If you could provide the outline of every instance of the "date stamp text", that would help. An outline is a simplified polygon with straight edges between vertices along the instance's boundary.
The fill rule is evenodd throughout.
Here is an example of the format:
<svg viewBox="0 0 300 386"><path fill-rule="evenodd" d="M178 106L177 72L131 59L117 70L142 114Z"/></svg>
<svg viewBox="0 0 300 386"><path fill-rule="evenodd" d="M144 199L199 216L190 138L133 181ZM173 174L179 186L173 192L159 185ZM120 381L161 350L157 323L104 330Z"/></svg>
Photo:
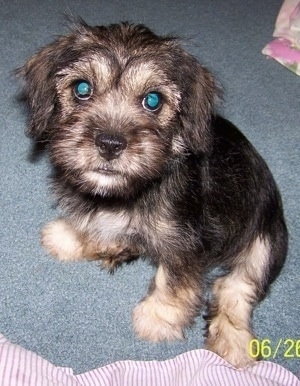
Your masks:
<svg viewBox="0 0 300 386"><path fill-rule="evenodd" d="M256 359L260 358L265 359L275 359L281 357L288 359L300 359L300 339L282 338L275 342L274 342L269 339L252 339L249 344L249 354L252 358Z"/></svg>

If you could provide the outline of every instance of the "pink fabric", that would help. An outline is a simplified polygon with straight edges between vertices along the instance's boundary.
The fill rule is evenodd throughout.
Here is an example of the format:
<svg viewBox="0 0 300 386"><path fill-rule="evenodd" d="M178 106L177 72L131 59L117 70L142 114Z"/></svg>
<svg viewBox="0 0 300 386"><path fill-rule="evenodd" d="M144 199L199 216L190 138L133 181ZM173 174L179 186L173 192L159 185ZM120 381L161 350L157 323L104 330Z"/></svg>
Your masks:
<svg viewBox="0 0 300 386"><path fill-rule="evenodd" d="M296 48L300 48L300 0L285 0L281 8L276 21L275 28L273 35L275 37L284 38L290 41Z"/></svg>
<svg viewBox="0 0 300 386"><path fill-rule="evenodd" d="M204 350L197 350L188 352L166 361L151 361L147 362L137 361L120 361L80 375L74 375L72 369L56 367L36 354L9 342L4 336L0 335L0 386L213 386L251 386L255 385L270 386L300 386L300 381L291 373L282 367L270 362L260 362L252 367L242 370L236 369L214 353Z"/></svg>
<svg viewBox="0 0 300 386"><path fill-rule="evenodd" d="M262 51L262 53L273 58L286 67L300 76L300 0L285 0L281 8L277 18L273 35L276 39L266 45Z"/></svg>

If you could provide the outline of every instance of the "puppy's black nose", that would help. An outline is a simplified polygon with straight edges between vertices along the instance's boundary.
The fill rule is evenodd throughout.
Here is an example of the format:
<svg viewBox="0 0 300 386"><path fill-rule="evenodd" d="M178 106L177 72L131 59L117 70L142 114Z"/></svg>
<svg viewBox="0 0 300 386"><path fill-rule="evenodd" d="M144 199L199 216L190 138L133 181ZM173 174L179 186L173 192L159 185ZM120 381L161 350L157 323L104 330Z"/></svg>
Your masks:
<svg viewBox="0 0 300 386"><path fill-rule="evenodd" d="M100 155L108 161L118 158L123 151L126 147L127 145L127 141L123 136L118 134L113 134L101 133L97 135L95 139L95 143L98 148Z"/></svg>

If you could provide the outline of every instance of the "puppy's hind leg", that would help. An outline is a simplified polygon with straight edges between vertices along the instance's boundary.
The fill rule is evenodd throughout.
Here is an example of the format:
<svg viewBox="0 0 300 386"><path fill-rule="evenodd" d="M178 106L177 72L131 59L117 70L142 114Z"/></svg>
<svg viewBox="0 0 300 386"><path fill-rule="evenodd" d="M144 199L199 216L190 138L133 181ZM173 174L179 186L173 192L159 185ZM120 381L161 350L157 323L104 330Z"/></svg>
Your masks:
<svg viewBox="0 0 300 386"><path fill-rule="evenodd" d="M83 236L78 233L72 226L72 225L63 219L59 219L53 221L49 223L42 229L41 236L41 242L44 247L51 255L55 257L59 260L66 261L75 261L83 259L86 253L86 244Z"/></svg>
<svg viewBox="0 0 300 386"><path fill-rule="evenodd" d="M237 368L245 367L255 361L250 355L249 344L254 337L251 327L251 320L253 307L264 295L269 267L270 251L269 243L263 239L257 238L251 248L238 257L236 264L231 273L216 280L213 286L213 296L214 298L207 317L208 327L206 345L207 349L215 352Z"/></svg>

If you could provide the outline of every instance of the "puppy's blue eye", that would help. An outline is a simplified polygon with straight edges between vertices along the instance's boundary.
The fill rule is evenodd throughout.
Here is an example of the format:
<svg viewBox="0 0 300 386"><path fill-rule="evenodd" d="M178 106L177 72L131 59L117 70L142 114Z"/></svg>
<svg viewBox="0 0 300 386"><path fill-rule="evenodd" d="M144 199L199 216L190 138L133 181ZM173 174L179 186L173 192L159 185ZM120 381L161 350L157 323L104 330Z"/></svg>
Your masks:
<svg viewBox="0 0 300 386"><path fill-rule="evenodd" d="M89 82L82 80L78 81L77 81L74 86L74 93L77 98L81 100L86 100L90 98L92 94L93 90L91 85Z"/></svg>
<svg viewBox="0 0 300 386"><path fill-rule="evenodd" d="M162 99L161 95L157 92L149 92L149 93L145 95L143 99L142 104L144 108L145 109L149 111L156 111L160 108L162 103Z"/></svg>

